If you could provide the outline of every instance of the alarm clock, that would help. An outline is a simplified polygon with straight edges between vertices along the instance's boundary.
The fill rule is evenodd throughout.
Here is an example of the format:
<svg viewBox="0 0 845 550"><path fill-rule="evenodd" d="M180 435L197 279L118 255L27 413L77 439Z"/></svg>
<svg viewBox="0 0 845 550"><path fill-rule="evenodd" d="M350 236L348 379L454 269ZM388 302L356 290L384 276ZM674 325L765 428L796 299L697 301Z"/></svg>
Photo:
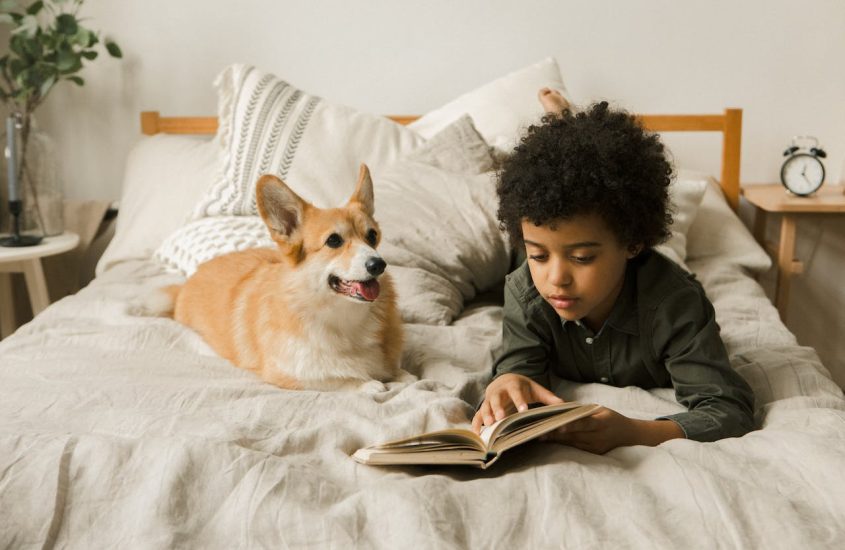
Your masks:
<svg viewBox="0 0 845 550"><path fill-rule="evenodd" d="M819 147L818 139L811 136L797 136L792 139L792 145L786 149L783 154L786 158L781 169L781 182L788 192L798 196L808 196L816 192L824 182L825 174L825 169L821 159L826 157L826 152Z"/></svg>

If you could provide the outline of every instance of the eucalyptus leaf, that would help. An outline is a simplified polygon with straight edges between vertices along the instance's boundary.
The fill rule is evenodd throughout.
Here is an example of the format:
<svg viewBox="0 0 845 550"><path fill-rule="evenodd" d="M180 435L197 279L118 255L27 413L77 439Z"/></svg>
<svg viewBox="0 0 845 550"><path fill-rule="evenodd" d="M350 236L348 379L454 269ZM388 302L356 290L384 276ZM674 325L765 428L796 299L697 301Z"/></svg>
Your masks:
<svg viewBox="0 0 845 550"><path fill-rule="evenodd" d="M64 78L71 81L75 83L80 86L84 85L84 81L81 77L75 76L69 76Z"/></svg>
<svg viewBox="0 0 845 550"><path fill-rule="evenodd" d="M61 54L57 66L60 73L64 75L71 74L79 71L82 67L82 65L80 57L74 54L62 58Z"/></svg>
<svg viewBox="0 0 845 550"><path fill-rule="evenodd" d="M36 15L41 11L44 6L44 1L40 0L33 3L27 8L26 13L32 15Z"/></svg>
<svg viewBox="0 0 845 550"><path fill-rule="evenodd" d="M23 45L27 53L33 60L37 60L41 58L43 54L43 50L42 45L36 36L28 39L23 40Z"/></svg>
<svg viewBox="0 0 845 550"><path fill-rule="evenodd" d="M79 25L77 32L71 40L75 44L84 47L90 47L89 42L91 38L91 32L85 28Z"/></svg>
<svg viewBox="0 0 845 550"><path fill-rule="evenodd" d="M113 41L107 40L105 45L109 54L113 57L118 58L122 58L122 52L117 44Z"/></svg>
<svg viewBox="0 0 845 550"><path fill-rule="evenodd" d="M10 38L10 42L9 44L10 50L14 53L23 61L29 62L29 55L25 46L25 38L20 35L14 35Z"/></svg>
<svg viewBox="0 0 845 550"><path fill-rule="evenodd" d="M59 32L66 35L76 35L78 28L78 24L74 15L67 13L63 13L56 17L56 27Z"/></svg>
<svg viewBox="0 0 845 550"><path fill-rule="evenodd" d="M12 24L14 23L14 19L11 14L7 13L0 13L0 24Z"/></svg>
<svg viewBox="0 0 845 550"><path fill-rule="evenodd" d="M89 60L93 60L97 58L98 54L98 52L93 50L86 50L88 51L84 51L80 52L82 56L83 57Z"/></svg>

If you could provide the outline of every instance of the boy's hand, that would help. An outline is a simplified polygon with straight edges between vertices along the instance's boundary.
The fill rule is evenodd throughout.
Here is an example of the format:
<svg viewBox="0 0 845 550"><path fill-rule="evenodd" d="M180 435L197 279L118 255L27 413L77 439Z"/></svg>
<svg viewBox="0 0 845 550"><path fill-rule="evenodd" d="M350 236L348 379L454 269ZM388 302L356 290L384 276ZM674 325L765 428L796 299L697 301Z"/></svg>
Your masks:
<svg viewBox="0 0 845 550"><path fill-rule="evenodd" d="M479 433L483 425L490 425L516 411L523 411L528 409L528 404L538 402L545 404L556 404L564 401L541 385L526 376L515 374L505 374L495 379L486 389L484 401L472 420L472 430Z"/></svg>
<svg viewBox="0 0 845 550"><path fill-rule="evenodd" d="M684 437L684 431L672 420L659 420L653 421L632 419L608 408L602 408L592 415L575 421L545 435L539 439L546 441L552 441L573 446L579 449L598 454L603 454L619 446L636 445L657 445L669 439Z"/></svg>

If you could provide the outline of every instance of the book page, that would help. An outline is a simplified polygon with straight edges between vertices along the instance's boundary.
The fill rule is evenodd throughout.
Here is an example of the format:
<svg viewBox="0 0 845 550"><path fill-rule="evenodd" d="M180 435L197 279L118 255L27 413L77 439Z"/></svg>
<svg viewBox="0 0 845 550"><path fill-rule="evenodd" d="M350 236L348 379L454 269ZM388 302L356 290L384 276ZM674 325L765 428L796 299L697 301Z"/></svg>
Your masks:
<svg viewBox="0 0 845 550"><path fill-rule="evenodd" d="M476 450L462 450L448 449L421 453L396 451L388 449L380 449L367 448L356 451L351 457L358 462L370 465L429 465L442 464L467 465L481 467L487 458L487 453Z"/></svg>
<svg viewBox="0 0 845 550"><path fill-rule="evenodd" d="M582 405L568 411L543 417L532 422L524 422L511 424L501 431L491 445L492 449L499 453L551 431L559 427L593 414L600 409L601 405Z"/></svg>
<svg viewBox="0 0 845 550"><path fill-rule="evenodd" d="M410 452L418 447L434 445L448 445L452 447L466 447L481 451L486 451L486 445L480 437L470 430L462 429L448 429L423 434L416 436L388 442L372 446L367 448L380 449L401 449Z"/></svg>
<svg viewBox="0 0 845 550"><path fill-rule="evenodd" d="M572 410L582 406L580 402L567 402L559 404L543 406L529 409L525 411L514 413L495 423L482 429L481 438L488 449L492 447L491 442L495 441L502 434L525 425L535 423L545 418L558 415L566 411Z"/></svg>

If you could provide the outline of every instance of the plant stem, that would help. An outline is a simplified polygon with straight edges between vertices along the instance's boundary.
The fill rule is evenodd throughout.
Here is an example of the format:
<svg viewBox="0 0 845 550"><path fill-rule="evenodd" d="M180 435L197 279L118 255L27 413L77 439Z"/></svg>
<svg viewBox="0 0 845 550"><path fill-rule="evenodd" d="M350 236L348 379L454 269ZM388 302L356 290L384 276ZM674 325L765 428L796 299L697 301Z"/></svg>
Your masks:
<svg viewBox="0 0 845 550"><path fill-rule="evenodd" d="M27 165L27 152L31 129L32 103L28 99L22 119L21 138L21 161L18 170L17 181L21 183L22 197L25 193L24 181L28 183L35 208L36 215L43 234L46 234L46 228L40 206L39 202L37 189L32 179L30 171ZM7 136L7 139L14 139L14 136Z"/></svg>

